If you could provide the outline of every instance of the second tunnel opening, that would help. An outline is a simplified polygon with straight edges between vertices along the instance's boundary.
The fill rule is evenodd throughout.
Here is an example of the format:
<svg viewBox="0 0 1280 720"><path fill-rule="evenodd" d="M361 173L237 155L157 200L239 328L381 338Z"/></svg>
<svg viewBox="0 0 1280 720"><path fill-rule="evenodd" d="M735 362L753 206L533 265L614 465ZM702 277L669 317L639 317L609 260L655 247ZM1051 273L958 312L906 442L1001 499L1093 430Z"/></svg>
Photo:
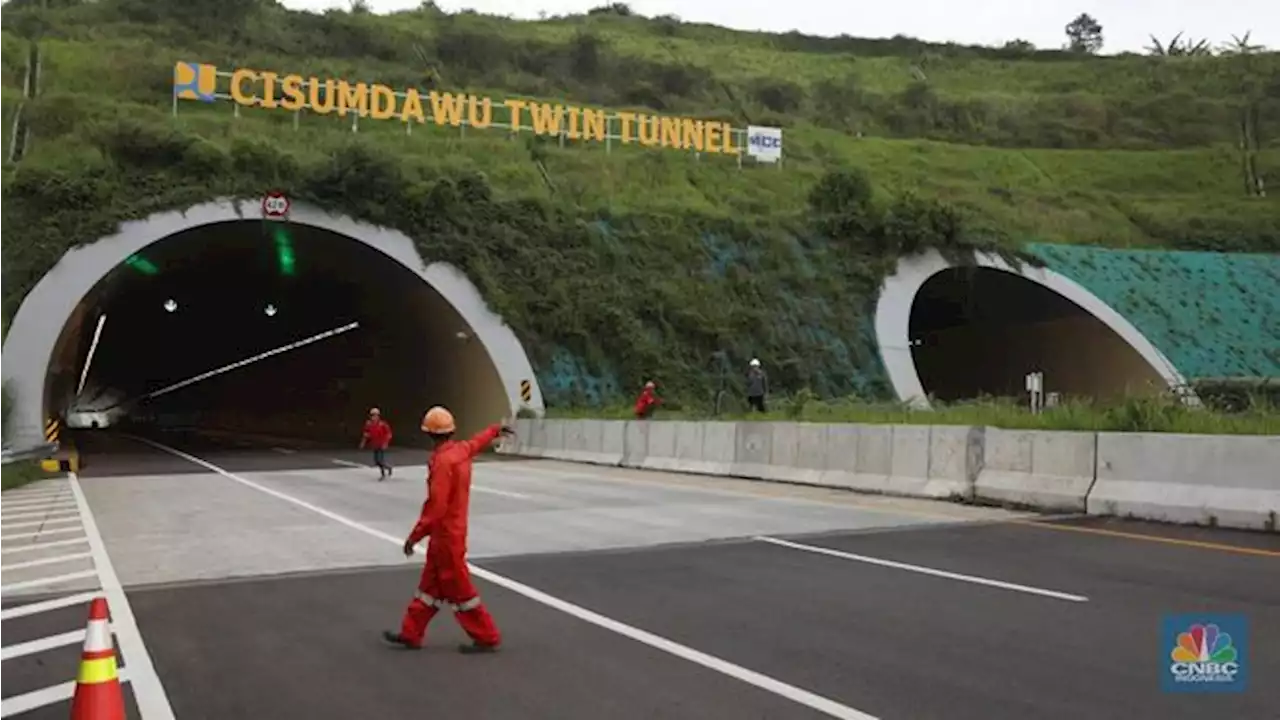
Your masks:
<svg viewBox="0 0 1280 720"><path fill-rule="evenodd" d="M1028 372L1042 372L1045 392L1058 392L1062 397L1117 399L1127 395L1149 393L1167 387L1157 372L1124 338L1072 300L1015 273L984 267L953 267L931 276L920 288L912 303L909 332L913 358L924 392L943 401L966 400L984 396L1025 398L1025 379Z"/></svg>
<svg viewBox="0 0 1280 720"><path fill-rule="evenodd" d="M396 445L422 445L418 422L427 408L440 403L453 409L461 432L472 431L509 414L507 395L488 351L452 304L415 272L358 239L310 226L260 221L238 221L205 225L172 235L142 250L109 272L83 300L64 329L53 356L45 400L50 408L100 409L124 401L128 422L229 430L281 437L355 443L369 407L379 407L396 430ZM172 385L272 351L280 351L143 401L133 402ZM102 316L102 332L95 348L92 336ZM92 347L83 389L77 390ZM100 424L109 414L89 414Z"/></svg>

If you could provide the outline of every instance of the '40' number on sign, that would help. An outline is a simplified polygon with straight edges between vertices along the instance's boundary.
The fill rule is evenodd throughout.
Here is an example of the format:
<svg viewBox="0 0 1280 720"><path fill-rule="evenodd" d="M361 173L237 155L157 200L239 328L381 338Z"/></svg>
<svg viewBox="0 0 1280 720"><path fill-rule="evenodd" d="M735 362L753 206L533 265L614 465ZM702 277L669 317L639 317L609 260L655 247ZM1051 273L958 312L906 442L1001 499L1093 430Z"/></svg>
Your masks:
<svg viewBox="0 0 1280 720"><path fill-rule="evenodd" d="M269 215L278 216L284 215L289 210L289 202L284 196L269 196L264 199L263 204L264 212Z"/></svg>

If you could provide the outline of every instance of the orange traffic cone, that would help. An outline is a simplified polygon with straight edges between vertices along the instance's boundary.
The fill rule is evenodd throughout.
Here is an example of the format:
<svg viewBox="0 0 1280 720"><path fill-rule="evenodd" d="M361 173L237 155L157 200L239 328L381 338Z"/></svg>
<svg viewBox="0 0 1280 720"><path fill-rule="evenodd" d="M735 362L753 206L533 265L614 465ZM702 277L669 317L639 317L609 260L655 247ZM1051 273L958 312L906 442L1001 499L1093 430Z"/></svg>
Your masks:
<svg viewBox="0 0 1280 720"><path fill-rule="evenodd" d="M125 720L126 716L122 689L118 676L115 652L109 622L108 604L105 598L99 597L92 601L71 712L71 720Z"/></svg>

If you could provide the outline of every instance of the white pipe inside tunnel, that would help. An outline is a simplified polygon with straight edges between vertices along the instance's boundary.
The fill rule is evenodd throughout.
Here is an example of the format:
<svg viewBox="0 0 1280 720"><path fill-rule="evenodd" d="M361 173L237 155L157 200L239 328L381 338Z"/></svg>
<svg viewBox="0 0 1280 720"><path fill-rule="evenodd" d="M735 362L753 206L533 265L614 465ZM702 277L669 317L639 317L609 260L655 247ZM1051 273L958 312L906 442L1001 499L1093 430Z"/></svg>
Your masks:
<svg viewBox="0 0 1280 720"><path fill-rule="evenodd" d="M286 228L294 237L295 277L285 277L263 256L269 224L228 200L124 224L116 235L68 251L23 300L4 343L4 379L13 396L12 436L39 437L45 417L69 411L98 316L110 311L84 385L130 394L189 377L279 345L271 328L290 328L296 337L332 327L349 318L326 317L326 305L343 293L368 325L344 348L355 356L342 357L337 341L258 363L170 394L171 401L211 402L239 383L264 383L266 389L314 371L315 362L330 362L335 378L325 388L321 414L341 412L342 417L313 417L303 436L324 432L325 422L357 427L369 405L396 408L395 424L400 440L414 436L425 404L447 404L454 409L463 433L526 407L541 415L544 402L527 355L512 330L487 307L479 292L459 270L445 263L425 263L408 236L294 203ZM282 430L305 409L285 408L263 414L259 407L249 420L267 429ZM221 407L208 422L244 422L229 408ZM203 342L207 358L174 352ZM170 296L187 294L172 312L163 307ZM120 370L131 352L135 378ZM200 333L217 335L219 342L206 342ZM381 386L367 378L381 375Z"/></svg>

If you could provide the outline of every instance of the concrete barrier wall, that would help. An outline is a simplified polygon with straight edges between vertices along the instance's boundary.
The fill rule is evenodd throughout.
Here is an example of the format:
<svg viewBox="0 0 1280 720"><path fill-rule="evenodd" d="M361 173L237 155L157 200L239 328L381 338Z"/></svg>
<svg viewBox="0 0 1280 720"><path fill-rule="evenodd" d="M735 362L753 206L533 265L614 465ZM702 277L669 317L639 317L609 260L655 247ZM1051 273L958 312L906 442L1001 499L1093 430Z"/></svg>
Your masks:
<svg viewBox="0 0 1280 720"><path fill-rule="evenodd" d="M985 427L983 463L975 484L975 500L1055 511L1082 512L1086 511L1086 498L1094 482L1097 434L1090 432L1053 432L1010 430Z"/></svg>
<svg viewBox="0 0 1280 720"><path fill-rule="evenodd" d="M541 420L521 420L517 424L518 438L502 443L502 453L637 468L808 484L903 496L957 500L1061 512L1075 512L1276 531L1280 508L1280 437L1203 436L1007 430L987 427L740 422Z"/></svg>
<svg viewBox="0 0 1280 720"><path fill-rule="evenodd" d="M1087 501L1088 514L1129 516L1174 522L1277 531L1277 517L1280 513L1280 436L1220 436L1098 433L1096 481Z"/></svg>

